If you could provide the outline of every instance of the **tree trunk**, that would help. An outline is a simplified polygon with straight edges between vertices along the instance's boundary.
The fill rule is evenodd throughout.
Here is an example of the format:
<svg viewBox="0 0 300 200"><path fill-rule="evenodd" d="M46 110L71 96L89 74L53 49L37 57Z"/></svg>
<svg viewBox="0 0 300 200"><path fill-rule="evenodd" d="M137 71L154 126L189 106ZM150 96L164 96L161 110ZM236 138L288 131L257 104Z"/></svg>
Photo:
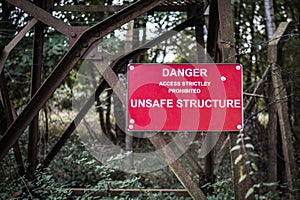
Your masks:
<svg viewBox="0 0 300 200"><path fill-rule="evenodd" d="M266 21L267 30L268 40L271 40L273 36L275 28L274 13L274 11L273 0L264 0L265 11Z"/></svg>

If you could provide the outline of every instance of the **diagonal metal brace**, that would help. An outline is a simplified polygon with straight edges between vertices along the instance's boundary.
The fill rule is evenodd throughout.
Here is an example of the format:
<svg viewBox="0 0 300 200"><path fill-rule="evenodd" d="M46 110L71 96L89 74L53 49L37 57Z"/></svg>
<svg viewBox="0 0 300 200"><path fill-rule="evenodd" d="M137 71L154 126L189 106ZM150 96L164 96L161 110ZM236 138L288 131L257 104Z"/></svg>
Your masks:
<svg viewBox="0 0 300 200"><path fill-rule="evenodd" d="M14 38L10 41L8 45L6 45L0 54L0 74L1 74L4 67L6 61L11 51L20 41L31 28L36 24L38 20L34 19L32 19Z"/></svg>

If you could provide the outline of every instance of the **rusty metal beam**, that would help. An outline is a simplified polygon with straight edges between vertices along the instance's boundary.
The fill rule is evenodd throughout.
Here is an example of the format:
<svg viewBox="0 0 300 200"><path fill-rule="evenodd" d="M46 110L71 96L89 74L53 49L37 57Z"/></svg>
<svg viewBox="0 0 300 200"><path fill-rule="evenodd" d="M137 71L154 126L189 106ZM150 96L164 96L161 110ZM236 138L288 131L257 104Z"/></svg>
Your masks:
<svg viewBox="0 0 300 200"><path fill-rule="evenodd" d="M217 60L217 51L218 45L217 43L218 39L219 21L218 17L219 17L218 11L218 7L217 0L212 0L210 1L209 12L209 18L208 27L207 50L208 54L212 57L215 62L219 62Z"/></svg>
<svg viewBox="0 0 300 200"><path fill-rule="evenodd" d="M6 117L7 122L8 126L15 120L16 116L13 109L11 105L10 99L9 99L5 83L4 73L2 73L5 63L10 53L15 46L16 46L29 30L31 30L34 25L38 22L36 19L32 19L6 46L2 49L1 48L0 57L0 84L3 104L5 109ZM22 175L25 173L25 170L19 145L18 140L17 140L13 147L16 160L19 170L19 174Z"/></svg>
<svg viewBox="0 0 300 200"><path fill-rule="evenodd" d="M217 0L211 0L209 6L209 12L208 29L207 50L207 52L214 62L218 63L217 56L217 42L218 38L219 20ZM214 173L214 151L214 147L205 157L205 177L206 181L212 184L215 182ZM213 192L213 188L207 188L207 192L211 193ZM208 143L212 140L208 139ZM206 136L209 137L209 135Z"/></svg>
<svg viewBox="0 0 300 200"><path fill-rule="evenodd" d="M115 6L94 5L65 5L61 6L58 6L54 7L54 11L69 12L98 12L96 13L103 12L115 12L119 11L125 7L126 6L119 6L113 5ZM181 6L165 6L161 5L163 6L158 6L151 10L154 11L158 12L177 11L183 11L181 12L187 11L195 6L191 5Z"/></svg>
<svg viewBox="0 0 300 200"><path fill-rule="evenodd" d="M69 36L69 30L70 26L66 23L60 20L53 16L45 10L37 6L30 1L24 0L6 0L6 1L15 6L22 9L24 11L40 21L49 26L53 28L63 34Z"/></svg>
<svg viewBox="0 0 300 200"><path fill-rule="evenodd" d="M0 160L2 160L9 150L14 144L28 125L47 101L72 69L74 65L78 62L80 58L87 50L90 45L99 40L104 36L124 24L146 12L151 9L160 4L163 0L152 1L140 0L106 19L90 28L86 31L82 33L76 42L69 50L42 85L32 99L29 101L27 105L14 122L8 129L3 137L0 142Z"/></svg>
<svg viewBox="0 0 300 200"><path fill-rule="evenodd" d="M118 5L113 6L95 5L64 5L62 6L55 6L54 9L55 11L70 12L98 12L96 13L103 12L117 12L125 8L127 6L116 6Z"/></svg>
<svg viewBox="0 0 300 200"><path fill-rule="evenodd" d="M31 76L31 89L30 94L32 98L41 85L43 58L44 37L44 33L45 25L39 21L35 26L34 34L33 49L32 63ZM27 159L28 157L27 175L32 178L36 169L38 162L38 150L39 128L39 114L37 114L32 121L29 126L28 147L28 152ZM45 5L45 0L35 0L34 3L38 6L47 10L46 3Z"/></svg>
<svg viewBox="0 0 300 200"><path fill-rule="evenodd" d="M157 38L141 46L127 54L119 58L103 71L102 72L105 77L107 81L103 80L101 81L93 95L91 96L76 116L75 118L69 125L59 140L54 146L45 159L42 164L42 168L47 167L57 154L63 146L74 131L76 127L84 117L88 111L94 104L95 100L103 91L108 85L113 88L115 93L125 106L124 96L122 91L118 90L120 88L115 87L118 81L115 73L118 73L126 63L128 60L132 59L165 40L171 37L180 31L188 27L193 25L195 18L191 18L182 23L175 27L171 30L166 32Z"/></svg>
<svg viewBox="0 0 300 200"><path fill-rule="evenodd" d="M16 116L12 107L11 104L6 86L4 73L0 74L0 99L2 102L4 108L7 127L13 122ZM20 150L19 141L17 140L13 147L14 154L15 158L18 168L18 172L21 176L25 174L25 168L23 162L22 155Z"/></svg>
<svg viewBox="0 0 300 200"><path fill-rule="evenodd" d="M6 45L0 54L0 74L1 74L4 67L6 61L11 51L19 42L25 35L28 31L32 29L32 28L37 22L37 20L36 19L32 19L14 38L10 41L8 45Z"/></svg>

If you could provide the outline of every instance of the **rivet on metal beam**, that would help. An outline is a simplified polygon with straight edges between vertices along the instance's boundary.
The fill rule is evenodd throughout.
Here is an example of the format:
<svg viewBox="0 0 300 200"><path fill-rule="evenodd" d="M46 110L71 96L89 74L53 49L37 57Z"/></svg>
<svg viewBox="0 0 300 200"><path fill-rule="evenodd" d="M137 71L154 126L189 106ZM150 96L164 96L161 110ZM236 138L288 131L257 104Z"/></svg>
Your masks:
<svg viewBox="0 0 300 200"><path fill-rule="evenodd" d="M88 47L88 43L86 41L84 44L83 42L83 47L86 48Z"/></svg>
<svg viewBox="0 0 300 200"><path fill-rule="evenodd" d="M77 36L78 35L74 32L71 32L71 36L72 38L76 38Z"/></svg>
<svg viewBox="0 0 300 200"><path fill-rule="evenodd" d="M80 56L80 52L79 51L75 51L75 56L78 57Z"/></svg>

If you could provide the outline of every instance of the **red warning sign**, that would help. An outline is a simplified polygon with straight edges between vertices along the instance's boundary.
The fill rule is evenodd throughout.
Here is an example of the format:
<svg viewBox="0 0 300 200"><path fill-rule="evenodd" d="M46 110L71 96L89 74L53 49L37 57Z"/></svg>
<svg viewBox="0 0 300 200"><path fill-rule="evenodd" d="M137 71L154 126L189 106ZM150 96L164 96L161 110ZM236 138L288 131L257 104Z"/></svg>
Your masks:
<svg viewBox="0 0 300 200"><path fill-rule="evenodd" d="M127 122L128 130L135 131L158 131L162 130L169 131L237 131L243 128L243 110L242 87L242 66L239 64L128 64L128 95Z"/></svg>

